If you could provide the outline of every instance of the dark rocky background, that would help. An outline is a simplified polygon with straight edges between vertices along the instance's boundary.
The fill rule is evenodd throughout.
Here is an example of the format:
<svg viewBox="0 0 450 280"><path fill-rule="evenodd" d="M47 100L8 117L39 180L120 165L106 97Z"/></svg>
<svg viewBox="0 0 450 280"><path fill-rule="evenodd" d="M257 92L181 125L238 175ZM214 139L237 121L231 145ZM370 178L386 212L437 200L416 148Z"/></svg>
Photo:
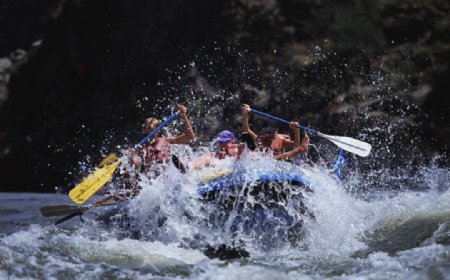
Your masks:
<svg viewBox="0 0 450 280"><path fill-rule="evenodd" d="M371 142L375 150L368 159L356 159L361 170L401 169L422 164L448 165L449 140L450 36L450 1L400 0L361 0L357 1L307 0L154 0L113 1L61 0L1 0L0 5L0 151L0 185L2 191L53 191L54 187L67 184L78 163L83 162L94 165L106 153L139 141L142 136L139 130L142 119L148 115L163 117L170 115L177 101L186 104L193 119L199 142L210 140L219 129L239 127L239 105L246 101L261 110L286 119L298 117L301 122L329 134L346 135ZM323 145L323 150L335 151L333 145ZM262 121L254 120L255 128Z"/></svg>

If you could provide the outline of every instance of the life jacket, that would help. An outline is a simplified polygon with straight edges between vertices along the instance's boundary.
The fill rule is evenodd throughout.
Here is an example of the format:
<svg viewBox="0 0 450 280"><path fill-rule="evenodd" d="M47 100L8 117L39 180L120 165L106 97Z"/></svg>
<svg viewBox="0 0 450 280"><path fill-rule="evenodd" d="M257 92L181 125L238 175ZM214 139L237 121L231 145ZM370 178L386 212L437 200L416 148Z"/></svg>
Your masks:
<svg viewBox="0 0 450 280"><path fill-rule="evenodd" d="M142 149L143 167L142 165L141 171L148 174L151 170L155 175L159 175L159 172L154 172L157 168L153 165L158 164L165 164L169 162L170 158L170 149L169 145L167 141L163 139L159 139L144 146ZM158 141L163 141L162 143Z"/></svg>
<svg viewBox="0 0 450 280"><path fill-rule="evenodd" d="M170 156L170 151L167 149L157 149L152 146L149 146L144 148L143 153L144 163L146 164L161 163L166 163Z"/></svg>
<svg viewBox="0 0 450 280"><path fill-rule="evenodd" d="M223 159L227 157L228 156L233 157L237 157L239 154L239 144L233 143L228 143L226 148L220 148L220 150L216 152L215 157L219 159Z"/></svg>

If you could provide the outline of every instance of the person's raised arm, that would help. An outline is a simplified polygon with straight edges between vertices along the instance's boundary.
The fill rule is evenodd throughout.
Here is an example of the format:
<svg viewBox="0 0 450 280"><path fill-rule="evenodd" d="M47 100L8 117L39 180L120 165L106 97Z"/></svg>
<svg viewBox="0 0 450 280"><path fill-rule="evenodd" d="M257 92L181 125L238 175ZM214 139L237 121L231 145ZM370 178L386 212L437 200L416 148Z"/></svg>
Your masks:
<svg viewBox="0 0 450 280"><path fill-rule="evenodd" d="M194 132L192 127L186 114L186 108L182 105L178 105L179 113L179 115L183 122L184 126L184 134L176 137L168 138L166 139L168 143L173 144L183 144L194 138Z"/></svg>
<svg viewBox="0 0 450 280"><path fill-rule="evenodd" d="M290 128L294 131L294 140L286 139L283 138L283 148L288 148L293 149L299 146L300 144L300 131L298 127L298 122L293 122L292 120L289 124Z"/></svg>
<svg viewBox="0 0 450 280"><path fill-rule="evenodd" d="M294 148L295 148L301 145L300 141L300 129L298 127L298 122L295 122L291 121L290 123L290 127L294 132Z"/></svg>
<svg viewBox="0 0 450 280"><path fill-rule="evenodd" d="M249 125L249 113L251 110L250 106L246 104L243 104L241 108L242 120L242 125L243 133L248 133L251 137L256 144L257 136L250 128Z"/></svg>

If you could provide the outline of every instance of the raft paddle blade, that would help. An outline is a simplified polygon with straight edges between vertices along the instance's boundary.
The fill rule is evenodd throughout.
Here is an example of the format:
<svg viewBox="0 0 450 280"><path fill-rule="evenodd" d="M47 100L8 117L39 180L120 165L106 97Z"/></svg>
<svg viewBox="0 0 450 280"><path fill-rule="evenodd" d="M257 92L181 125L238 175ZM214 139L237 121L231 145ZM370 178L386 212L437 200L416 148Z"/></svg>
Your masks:
<svg viewBox="0 0 450 280"><path fill-rule="evenodd" d="M98 191L100 188L108 182L115 170L122 161L118 160L116 162L101 168L97 170L93 173L87 177L79 184L69 192L69 196L71 200L78 204L82 204Z"/></svg>
<svg viewBox="0 0 450 280"><path fill-rule="evenodd" d="M103 159L97 166L97 168L101 168L117 160L118 159L116 154L115 153L111 153Z"/></svg>
<svg viewBox="0 0 450 280"><path fill-rule="evenodd" d="M40 211L43 216L46 217L65 216L75 214L80 214L84 212L90 208L91 206L66 205L54 205L52 206L45 206L40 208Z"/></svg>
<svg viewBox="0 0 450 280"><path fill-rule="evenodd" d="M319 132L318 136L322 137L332 142L339 147L347 151L360 156L362 157L366 157L370 154L371 148L372 148L370 144L353 138L341 136L333 136L324 134Z"/></svg>
<svg viewBox="0 0 450 280"><path fill-rule="evenodd" d="M319 136L329 140L335 144L342 149L360 156L365 157L369 155L372 148L370 144L365 142L348 137L327 135L312 129L299 125L297 125L298 128L303 129L307 131L313 135ZM291 124L287 121L270 115L253 109L251 109L251 112L255 113L262 116L288 125Z"/></svg>

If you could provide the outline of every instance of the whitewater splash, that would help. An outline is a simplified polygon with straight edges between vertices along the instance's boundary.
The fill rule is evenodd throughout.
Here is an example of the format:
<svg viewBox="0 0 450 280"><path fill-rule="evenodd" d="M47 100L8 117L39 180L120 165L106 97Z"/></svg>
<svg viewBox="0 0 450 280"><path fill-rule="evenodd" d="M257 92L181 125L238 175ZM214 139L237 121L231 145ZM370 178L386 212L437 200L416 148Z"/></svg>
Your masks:
<svg viewBox="0 0 450 280"><path fill-rule="evenodd" d="M250 247L272 249L276 247L285 247L303 238L301 230L304 220L313 217L304 207L303 192L312 190L309 185L293 185L292 181L282 181L276 184L270 181L264 183L260 182L261 174L295 175L307 181L305 172L309 167L274 160L268 157L247 153L237 162L231 158L218 161L217 166L204 168L200 170L191 169L186 176L170 165L163 175L150 179L146 178L140 182L141 193L127 205L126 219L122 212L115 214L111 219L115 228L122 228L121 236L133 235L141 240L157 240L167 242L179 242L187 247L225 246L245 248ZM224 194L211 196L207 184L217 178L225 178L230 176ZM183 153L177 152L187 163L193 158L187 158L191 152ZM199 193L199 186L206 184L204 194ZM270 197L267 193L271 189Z"/></svg>
<svg viewBox="0 0 450 280"><path fill-rule="evenodd" d="M384 185L393 184L394 191L385 190L368 192L360 191L369 184L364 177L352 177L350 181L339 182L330 171L324 168L312 169L305 165L294 165L263 158L244 157L237 165L249 172L261 172L294 169L307 179L312 192L303 192L302 200L309 213L299 213L297 204L283 204L289 214L304 222L297 243L275 242L285 235L272 235L273 246L267 246L267 237L257 235L242 228L233 228L233 223L240 216L236 213L226 216L220 227L210 227L205 221L217 213L217 205L203 203L196 189L216 170L209 168L183 175L174 166L168 166L167 175L141 181L142 190L137 198L128 204L129 224L124 228L105 226L96 219L96 213L87 213L84 224L75 218L59 227L37 216L39 206L67 202L67 197L54 195L2 194L0 205L2 229L0 240L0 279L71 279L75 278L144 279L164 278L215 279L331 278L348 279L361 278L408 279L439 278L444 279L450 275L450 211L449 169L430 167L420 169L413 181L423 186L418 192L415 185L400 189L395 187L398 178L385 171ZM236 260L231 263L209 259L196 246L200 244L225 244L244 247L251 257L244 260ZM185 160L201 155L189 149L176 147L181 159ZM222 161L221 171L237 167L232 160ZM23 220L22 224L14 224L13 220Z"/></svg>
<svg viewBox="0 0 450 280"><path fill-rule="evenodd" d="M440 229L445 235L448 221L448 181L442 181L449 171L442 169L422 170L417 179L428 184L431 189L427 192L406 191L397 193L385 192L376 197L365 198L348 191L366 183L362 180L347 182L351 187L346 187L326 168L313 169L304 164L293 164L272 160L266 156L256 157L245 154L236 164L231 158L220 162L220 166L192 172L185 176L172 167L168 171L169 176L163 176L144 183L142 193L130 204L131 214L137 224L138 236L142 239L176 242L184 246L195 248L199 246L193 238L200 239L203 244L238 246L244 248L253 256L264 255L270 252L295 248L301 251L318 254L354 256L367 256L370 252L381 251L392 254L404 248L409 249L416 247ZM294 189L311 188L313 192L302 192L301 200L295 200L283 205L291 217L302 224L302 229L296 232L299 242L288 242L286 223L276 215L267 217L270 230L266 227L268 234L255 228L251 233L242 223L242 207L223 216L224 209L219 204L205 204L198 198L197 187L218 170L240 169L245 174L272 172L298 172L308 181L307 186L294 186ZM428 235L419 235L413 232L410 240L395 240L400 244L394 244L395 233L390 230L398 230L397 236L401 239L403 227L412 221L419 220L416 231L423 231L421 220L422 215L426 221L433 220L432 224L426 223ZM197 156L190 150L177 149L176 152L188 161ZM216 220L219 215L218 224L205 223L212 215ZM241 185L242 189L252 187L250 175L247 184ZM440 174L434 181L430 179L430 173ZM254 203L251 196L245 196L247 202ZM304 206L308 209L307 213L300 210ZM282 188L293 188L287 184ZM243 191L235 195L244 195ZM163 220L165 227L160 227ZM385 177L385 183L390 179Z"/></svg>

